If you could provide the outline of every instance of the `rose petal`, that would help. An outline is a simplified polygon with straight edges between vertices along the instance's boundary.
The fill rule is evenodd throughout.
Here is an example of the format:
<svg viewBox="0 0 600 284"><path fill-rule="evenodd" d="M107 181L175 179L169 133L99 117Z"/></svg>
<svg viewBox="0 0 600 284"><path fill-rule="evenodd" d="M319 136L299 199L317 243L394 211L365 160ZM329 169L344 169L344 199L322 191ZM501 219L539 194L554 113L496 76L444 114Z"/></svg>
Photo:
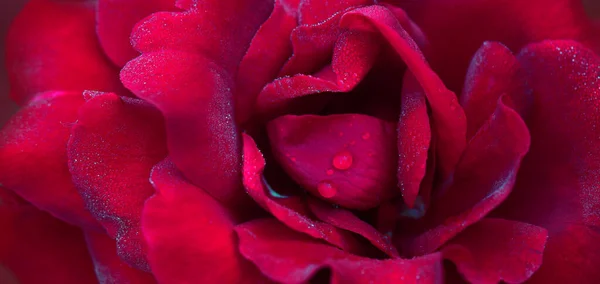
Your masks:
<svg viewBox="0 0 600 284"><path fill-rule="evenodd" d="M309 218L304 214L287 206L280 200L268 197L266 193L266 189L264 178L262 174L265 166L265 161L256 144L250 136L243 134L244 146L244 185L248 194L267 211L284 224L295 230L306 234L317 239L321 239L341 249L355 253L361 253L361 246L355 238L348 232L339 229L329 224L313 220ZM298 201L302 206L305 201ZM289 205L291 197L286 200Z"/></svg>
<svg viewBox="0 0 600 284"><path fill-rule="evenodd" d="M524 161L514 191L498 214L502 217L529 223L549 229L549 238L542 266L532 279L532 283L594 283L600 281L600 274L596 264L600 262L600 192L598 188L600 161L600 130L598 126L600 94L600 60L598 56L578 43L567 41L547 41L525 47L517 57L527 72L525 78L533 96L535 109L528 122L532 135L531 151Z"/></svg>
<svg viewBox="0 0 600 284"><path fill-rule="evenodd" d="M152 171L151 180L157 192L145 204L142 215L143 233L148 245L148 257L153 273L160 283L265 283L266 279L259 273L253 265L239 255L233 228L236 222L233 218L230 211L202 190L188 183L178 171L173 163L167 159L154 167Z"/></svg>
<svg viewBox="0 0 600 284"><path fill-rule="evenodd" d="M455 263L460 273L471 283L487 283L494 284L503 281L507 283L522 283L529 279L542 264L543 253L548 235L547 231L543 228L528 224L500 219L486 218L477 223L470 226L466 230L450 241L448 245L444 247L442 251L444 258L449 259Z"/></svg>
<svg viewBox="0 0 600 284"><path fill-rule="evenodd" d="M313 112L320 109L329 101L329 96L320 93L331 92L347 92L353 90L367 75L375 63L380 53L380 39L371 33L367 33L341 30L338 26L341 13L318 25L302 26L297 27L292 34L293 55L282 69L279 75L284 77L279 78L264 87L257 97L256 105L258 112L268 120L287 113L300 113Z"/></svg>
<svg viewBox="0 0 600 284"><path fill-rule="evenodd" d="M425 217L430 224L431 229L416 237L402 243L402 247L413 255L421 255L434 251L447 241L470 225L478 221L499 205L511 192L521 160L528 150L530 141L529 133L525 124L517 113L499 101L495 112L486 123L471 140L464 154L459 163L451 185L438 196Z"/></svg>
<svg viewBox="0 0 600 284"><path fill-rule="evenodd" d="M6 61L11 87L11 96L18 104L24 104L39 92L58 90L71 91L82 91L90 89L108 91L119 91L123 89L118 79L118 71L105 57L98 43L94 29L94 11L93 6L90 2L78 1L67 1L35 0L28 3L14 21L7 37Z"/></svg>
<svg viewBox="0 0 600 284"><path fill-rule="evenodd" d="M231 89L233 85L231 76L220 67L204 57L185 52L170 51L146 53L126 65L121 74L124 84L139 97L155 105L165 115L169 153L173 161L188 179L206 191L219 201L237 206L247 201L241 185L241 149L239 133L233 117L233 99Z"/></svg>
<svg viewBox="0 0 600 284"><path fill-rule="evenodd" d="M100 226L85 208L83 201L72 182L67 163L67 142L69 138L72 126L77 119L77 111L84 102L83 97L80 93L60 92L49 92L37 95L26 107L22 109L5 125L0 135L0 184L13 191L39 208L49 212L58 218L68 223L90 229L101 230Z"/></svg>
<svg viewBox="0 0 600 284"><path fill-rule="evenodd" d="M442 278L440 255L434 254L409 260L396 259L388 260L380 260L364 258L348 254L335 248L315 241L304 235L299 234L287 228L273 219L261 219L238 225L235 229L240 240L240 250L243 255L257 265L261 272L276 281L287 283L303 283L310 280L318 271L324 268L330 268L332 272L331 283L438 283Z"/></svg>
<svg viewBox="0 0 600 284"><path fill-rule="evenodd" d="M468 126L467 137L471 138L484 123L494 111L498 98L503 95L507 95L516 102L520 101L522 102L514 106L515 110L522 110L524 106L527 96L523 96L524 92L523 80L518 79L520 66L516 58L509 49L500 43L494 42L485 42L474 56L468 71L460 101L465 111Z"/></svg>
<svg viewBox="0 0 600 284"><path fill-rule="evenodd" d="M284 63L292 54L292 45L290 38L292 31L297 25L297 7L285 0L276 0L274 9L270 16L257 32L252 41L247 52L241 62L239 67L236 85L236 119L240 125L245 123L251 116L254 111L255 100L262 88L276 77Z"/></svg>
<svg viewBox="0 0 600 284"><path fill-rule="evenodd" d="M173 50L186 51L196 54L200 54L215 62L229 72L234 72L238 66L256 32L269 16L273 8L273 0L212 0L200 1L194 0L191 5L186 5L188 10L181 12L162 12L153 14L137 25L132 34L132 43L137 50L143 53L154 52L164 50Z"/></svg>
<svg viewBox="0 0 600 284"><path fill-rule="evenodd" d="M370 5L374 4L374 0L360 0L338 1L307 0L300 0L300 4L299 8L301 25L314 25L324 21L333 15L353 7Z"/></svg>
<svg viewBox="0 0 600 284"><path fill-rule="evenodd" d="M425 96L423 90L418 83L410 71L405 74L401 98L401 107L400 116L398 124L398 168L397 172L398 184L401 191L405 203L412 208L419 193L420 186L426 171L428 155L429 145L431 141L431 127L429 123L429 118L428 109Z"/></svg>
<svg viewBox="0 0 600 284"><path fill-rule="evenodd" d="M97 277L100 284L124 283L139 284L151 284L157 282L151 274L136 269L131 267L125 263L117 256L116 251L117 249L115 241L109 237L103 234L89 233L88 231L85 235L89 251L93 260Z"/></svg>
<svg viewBox="0 0 600 284"><path fill-rule="evenodd" d="M98 37L104 51L111 60L118 66L122 66L128 61L139 55L137 51L133 49L130 40L131 32L136 23L154 12L170 10L174 10L174 0L136 0L132 1L110 0L99 0L96 16L96 26Z"/></svg>
<svg viewBox="0 0 600 284"><path fill-rule="evenodd" d="M345 14L340 21L340 26L363 31L377 31L384 37L404 61L422 87L431 108L435 128L434 130L440 141L438 149L441 157L439 161L443 179L449 176L453 171L466 145L466 121L464 113L453 93L446 88L440 79L431 69L414 41L390 11L382 6L375 5L356 9Z"/></svg>
<svg viewBox="0 0 600 284"><path fill-rule="evenodd" d="M317 199L311 198L308 203L311 210L319 219L338 228L350 231L360 235L369 241L373 245L392 258L397 258L399 255L395 247L393 246L388 238L379 232L371 225L361 220L350 211L340 208L334 208L331 205Z"/></svg>
<svg viewBox="0 0 600 284"><path fill-rule="evenodd" d="M48 283L49 280L67 284L90 283L97 283L91 259L87 251L81 230L66 224L22 201L7 190L0 188L0 227L2 231L0 235L0 263L22 284ZM0 275L0 281L4 279Z"/></svg>
<svg viewBox="0 0 600 284"><path fill-rule="evenodd" d="M375 207L387 198L392 196L394 192L396 162L393 155L396 147L394 141L395 133L393 124L376 118L364 115L347 114L343 115L317 116L310 115L298 116L286 115L270 122L267 127L275 158L297 183L318 197L349 208L364 209Z"/></svg>
<svg viewBox="0 0 600 284"><path fill-rule="evenodd" d="M122 98L110 93L89 94L90 98L80 109L77 123L74 127L68 146L69 168L73 176L73 181L83 197L87 207L106 229L111 237L116 238L119 257L137 268L147 270L148 268L145 258L145 246L139 230L139 221L143 203L154 192L148 180L151 167L166 156L164 122L158 111L142 101L135 99Z"/></svg>
<svg viewBox="0 0 600 284"><path fill-rule="evenodd" d="M433 68L439 75L451 90L460 93L463 86L465 75L473 54L486 41L497 41L505 45L511 50L515 51L519 50L528 43L548 39L576 39L593 38L597 35L590 30L589 20L586 15L580 0L532 0L527 2L516 0L501 1L457 0L453 1L437 0L410 1L404 0L387 0L385 1L395 3L406 10L408 14L421 28L428 38L428 58ZM557 19L551 21L547 19Z"/></svg>

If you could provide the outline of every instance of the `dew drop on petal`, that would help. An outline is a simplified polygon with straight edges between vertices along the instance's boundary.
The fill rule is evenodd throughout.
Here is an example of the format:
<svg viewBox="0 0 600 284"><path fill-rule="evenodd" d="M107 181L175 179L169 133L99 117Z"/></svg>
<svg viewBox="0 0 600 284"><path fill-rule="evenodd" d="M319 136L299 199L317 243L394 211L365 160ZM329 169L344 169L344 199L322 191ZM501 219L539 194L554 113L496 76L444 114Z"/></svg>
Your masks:
<svg viewBox="0 0 600 284"><path fill-rule="evenodd" d="M364 140L368 140L370 138L371 134L369 132L365 132L364 134L363 132L362 139Z"/></svg>
<svg viewBox="0 0 600 284"><path fill-rule="evenodd" d="M352 154L350 152L346 151L342 151L337 154L333 157L333 159L332 163L335 168L339 170L344 170L348 169L352 166L353 160Z"/></svg>
<svg viewBox="0 0 600 284"><path fill-rule="evenodd" d="M334 174L334 170L332 169L328 169L326 172L327 175L330 176Z"/></svg>
<svg viewBox="0 0 600 284"><path fill-rule="evenodd" d="M328 181L322 181L318 183L317 188L318 191L320 195L326 198L331 198L336 195L337 191L337 189L334 184Z"/></svg>

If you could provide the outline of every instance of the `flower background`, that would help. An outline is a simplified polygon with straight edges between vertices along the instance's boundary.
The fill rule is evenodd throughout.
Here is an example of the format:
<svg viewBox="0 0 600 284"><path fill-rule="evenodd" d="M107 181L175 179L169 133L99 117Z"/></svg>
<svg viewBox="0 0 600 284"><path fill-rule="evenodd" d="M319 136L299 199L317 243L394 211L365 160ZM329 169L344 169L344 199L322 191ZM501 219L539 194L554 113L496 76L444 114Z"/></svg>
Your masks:
<svg viewBox="0 0 600 284"><path fill-rule="evenodd" d="M9 86L5 68L4 67L4 55L6 35L9 26L12 20L28 0L4 0L0 2L0 36L1 40L0 49L1 56L0 57L0 127L6 123L11 116L17 111L17 105L10 100L9 95ZM587 9L589 14L596 18L600 19L600 1L596 0L582 0Z"/></svg>

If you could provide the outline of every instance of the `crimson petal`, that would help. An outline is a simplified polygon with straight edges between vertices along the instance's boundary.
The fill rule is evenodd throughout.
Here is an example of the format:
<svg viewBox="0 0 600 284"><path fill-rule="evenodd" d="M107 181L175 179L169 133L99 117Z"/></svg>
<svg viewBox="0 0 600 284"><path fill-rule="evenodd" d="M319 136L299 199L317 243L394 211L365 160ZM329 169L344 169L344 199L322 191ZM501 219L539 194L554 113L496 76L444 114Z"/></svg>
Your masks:
<svg viewBox="0 0 600 284"><path fill-rule="evenodd" d="M507 283L521 283L529 279L542 264L543 253L548 235L544 228L524 223L500 219L486 218L477 223L472 225L447 244L442 250L443 256L455 263L460 273L471 283L494 284L503 281Z"/></svg>
<svg viewBox="0 0 600 284"><path fill-rule="evenodd" d="M77 120L77 111L84 102L82 93L58 92L49 92L39 94L24 108L19 111L2 129L0 144L0 184L16 193L37 207L50 213L68 223L90 229L101 230L100 226L87 210L81 197L72 182L68 167L67 152L67 143L71 132L71 128Z"/></svg>
<svg viewBox="0 0 600 284"><path fill-rule="evenodd" d="M289 115L280 117L270 122L267 127L275 158L297 183L318 197L349 208L366 209L374 207L395 193L395 180L396 162L392 154L396 152L395 139L395 126L391 123L370 116L354 114L341 115L317 116L311 115L297 116Z"/></svg>
<svg viewBox="0 0 600 284"><path fill-rule="evenodd" d="M186 51L204 56L215 62L229 72L233 73L242 59L253 37L260 26L267 19L273 8L273 0L211 0L201 1L195 0L183 6L189 9L183 12L161 12L153 14L137 25L132 34L132 43L137 50L143 53L154 52L164 50L173 50Z"/></svg>
<svg viewBox="0 0 600 284"><path fill-rule="evenodd" d="M347 283L351 284L376 283L439 283L443 278L441 270L442 267L439 254L434 254L408 260L399 259L383 260L370 259L355 256L318 242L304 235L294 232L273 219L260 219L238 225L235 229L240 240L240 251L248 259L255 263L264 274L277 281L287 283L303 283L311 279L320 269L330 268L332 272L331 283Z"/></svg>
<svg viewBox="0 0 600 284"><path fill-rule="evenodd" d="M518 58L526 72L525 78L534 97L535 110L528 121L532 136L531 151L524 161L515 189L498 214L504 218L517 220L544 227L550 232L542 266L532 279L532 283L566 282L577 283L594 283L600 281L600 271L596 268L600 260L600 192L598 188L600 163L600 130L598 126L600 94L600 57L578 43L569 41L547 41L531 45L522 50Z"/></svg>
<svg viewBox="0 0 600 284"><path fill-rule="evenodd" d="M118 71L105 57L96 37L95 29L93 4L88 1L69 1L33 0L28 3L16 18L8 34L6 55L7 61L7 67L11 84L11 96L18 104L24 104L39 92L59 90L72 91L82 91L90 89L108 91L119 91L123 89L118 79Z"/></svg>
<svg viewBox="0 0 600 284"><path fill-rule="evenodd" d="M400 24L394 14L383 6L374 5L368 7L355 9L345 14L341 19L340 26L363 31L377 31L384 37L404 61L424 90L428 102L431 107L435 133L440 141L438 149L441 156L439 162L444 178L448 177L453 171L466 145L466 119L463 111L456 98L455 94L448 90L440 79L427 64L424 57L415 42Z"/></svg>
<svg viewBox="0 0 600 284"><path fill-rule="evenodd" d="M361 253L361 246L355 238L348 232L339 229L329 224L313 220L301 213L287 206L273 198L267 197L264 178L262 175L265 165L265 160L251 137L243 133L244 147L244 166L243 177L244 185L248 194L267 211L284 224L295 230L306 234L317 239L321 239L341 249L355 253ZM303 201L298 201L303 205Z"/></svg>
<svg viewBox="0 0 600 284"><path fill-rule="evenodd" d="M111 237L116 238L119 256L134 267L147 270L148 268L145 258L145 245L139 230L140 215L144 202L154 192L148 180L151 167L166 156L164 123L160 113L149 105L137 99L121 98L111 93L88 93L88 101L79 109L79 116L68 145L69 168L73 176L73 181L83 197L87 207L106 229Z"/></svg>
<svg viewBox="0 0 600 284"><path fill-rule="evenodd" d="M126 1L118 0L99 0L97 3L98 6L96 16L97 23L96 27L99 40L102 47L110 59L118 66L122 66L128 61L139 55L137 51L133 49L130 39L131 32L136 23L154 12L170 10L174 10L174 0L130 0Z"/></svg>
<svg viewBox="0 0 600 284"><path fill-rule="evenodd" d="M427 165L428 153L431 140L431 127L429 123L429 118L428 109L425 96L423 90L418 84L412 73L409 71L405 74L402 92L401 103L401 108L398 126L398 168L397 173L398 183L404 200L407 205L412 208L419 193L419 190L427 169Z"/></svg>
<svg viewBox="0 0 600 284"><path fill-rule="evenodd" d="M229 204L242 204L248 197L243 193L241 179L241 141L237 127L233 118L232 90L233 82L230 74L205 57L186 52L174 51L164 51L153 53L146 53L126 65L121 74L125 85L138 96L155 105L165 115L169 153L173 161L188 179L205 190L219 201Z"/></svg>
<svg viewBox="0 0 600 284"><path fill-rule="evenodd" d="M408 15L419 25L428 38L429 43L427 55L433 68L439 75L451 90L460 93L463 86L465 75L472 57L480 46L486 41L497 41L507 46L510 50L517 51L527 44L547 39L576 39L585 40L597 38L596 34L591 28L590 22L583 9L581 0L531 0L526 2L518 0L491 0L487 1L471 0L424 0L420 1L402 0L384 0L388 2L395 3L407 11ZM547 19L556 19L551 21Z"/></svg>
<svg viewBox="0 0 600 284"><path fill-rule="evenodd" d="M431 229L402 245L407 251L416 256L434 251L455 235L462 231L468 226L478 221L499 205L511 192L521 160L529 149L530 137L526 125L515 111L506 106L499 100L496 111L486 123L471 140L461 160L453 177L453 183L439 195L425 217L433 224Z"/></svg>
<svg viewBox="0 0 600 284"><path fill-rule="evenodd" d="M153 273L160 283L264 283L265 279L256 268L239 254L233 229L236 222L232 216L230 211L201 189L189 184L179 172L173 163L167 159L155 166L152 171L151 180L157 192L145 203L142 215L143 234L148 244L148 257Z"/></svg>
<svg viewBox="0 0 600 284"><path fill-rule="evenodd" d="M314 25L324 21L335 14L356 6L364 6L374 4L374 0L360 0L338 1L307 0L300 0L299 11L301 24L306 25Z"/></svg>
<svg viewBox="0 0 600 284"><path fill-rule="evenodd" d="M131 267L125 263L117 256L116 251L117 250L115 241L106 235L102 234L86 232L85 236L89 251L92 257L97 277L100 284L126 283L133 284L152 284L157 282L151 274L136 269Z"/></svg>
<svg viewBox="0 0 600 284"><path fill-rule="evenodd" d="M240 64L236 84L236 119L239 124L244 124L252 115L254 108L256 98L263 87L274 78L276 77L284 63L292 54L292 45L290 38L292 31L297 25L297 7L285 0L276 0L274 9L270 16L257 32Z"/></svg>
<svg viewBox="0 0 600 284"><path fill-rule="evenodd" d="M0 188L0 227L2 231L0 238L0 269L4 266L20 284L31 284L46 283L50 280L56 283L74 284L85 283L97 283L92 262L87 250L83 235L80 229L68 225L24 202L7 190ZM4 281L3 277L0 271L0 280Z"/></svg>
<svg viewBox="0 0 600 284"><path fill-rule="evenodd" d="M517 77L519 74L520 65L516 58L509 49L500 43L494 42L485 42L473 57L471 64L468 70L462 95L461 94L460 101L465 111L468 126L467 137L471 138L490 116L494 111L498 99L503 95L507 95L516 102L520 102L520 104L514 105L515 110L522 112L527 96L523 95L524 86L521 86L524 81Z"/></svg>
<svg viewBox="0 0 600 284"><path fill-rule="evenodd" d="M369 241L369 242L392 258L397 258L399 255L395 247L391 243L388 237L377 231L374 227L358 218L350 211L345 209L332 207L331 205L317 199L311 198L308 203L311 210L319 219L338 228L350 231L360 235Z"/></svg>

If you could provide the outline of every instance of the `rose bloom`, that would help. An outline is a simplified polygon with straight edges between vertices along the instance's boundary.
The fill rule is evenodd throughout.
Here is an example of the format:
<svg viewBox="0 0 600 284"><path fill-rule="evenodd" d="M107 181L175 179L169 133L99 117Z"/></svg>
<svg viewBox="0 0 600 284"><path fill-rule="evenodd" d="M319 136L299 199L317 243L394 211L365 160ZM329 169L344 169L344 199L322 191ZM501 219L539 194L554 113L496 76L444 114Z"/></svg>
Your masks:
<svg viewBox="0 0 600 284"><path fill-rule="evenodd" d="M15 20L7 38L7 63L13 99L23 107L3 128L0 137L0 283L9 283L594 283L600 283L600 67L598 31L578 0L327 0L31 0Z"/></svg>

